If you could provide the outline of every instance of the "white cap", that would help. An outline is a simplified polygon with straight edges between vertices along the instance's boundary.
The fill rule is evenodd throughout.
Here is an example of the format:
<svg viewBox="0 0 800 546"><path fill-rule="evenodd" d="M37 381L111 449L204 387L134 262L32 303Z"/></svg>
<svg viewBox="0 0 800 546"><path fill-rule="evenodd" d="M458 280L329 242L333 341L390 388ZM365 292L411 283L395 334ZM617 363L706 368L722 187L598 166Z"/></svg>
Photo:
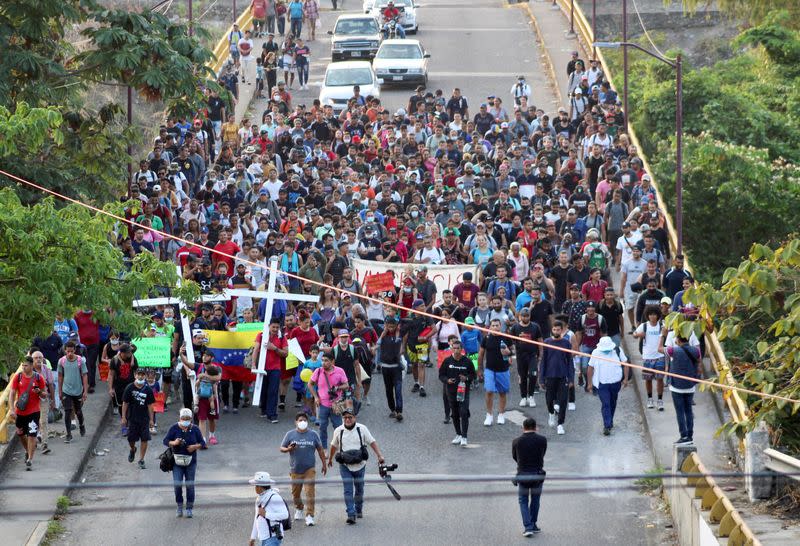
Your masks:
<svg viewBox="0 0 800 546"><path fill-rule="evenodd" d="M261 471L255 473L253 479L249 480L249 483L253 485L258 485L262 486L273 485L277 482L273 480L268 472Z"/></svg>
<svg viewBox="0 0 800 546"><path fill-rule="evenodd" d="M193 417L193 413L191 409L187 408L182 408L179 413L180 418L186 417L191 418Z"/></svg>

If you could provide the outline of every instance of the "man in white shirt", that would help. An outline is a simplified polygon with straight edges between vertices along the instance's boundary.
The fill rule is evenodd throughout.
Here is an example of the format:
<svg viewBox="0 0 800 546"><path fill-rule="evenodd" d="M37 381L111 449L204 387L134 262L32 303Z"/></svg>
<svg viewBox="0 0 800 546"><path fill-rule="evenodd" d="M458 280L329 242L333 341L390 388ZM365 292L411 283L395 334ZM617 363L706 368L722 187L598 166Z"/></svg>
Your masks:
<svg viewBox="0 0 800 546"><path fill-rule="evenodd" d="M246 79L249 72L251 72L250 67L253 61L254 57L252 54L253 50L253 41L249 30L245 32L244 37L239 40L237 45L240 55L240 59L242 67L242 83L247 83ZM251 74L251 82L253 78Z"/></svg>
<svg viewBox="0 0 800 546"><path fill-rule="evenodd" d="M623 301L628 314L628 323L632 330L634 323L634 313L639 295L640 294L632 289L633 284L637 283L642 274L647 270L647 262L642 257L642 249L634 244L632 251L632 258L627 261L623 261L621 268L621 274L619 294L622 301ZM625 244L622 237L618 241L618 248L620 243Z"/></svg>
<svg viewBox="0 0 800 546"><path fill-rule="evenodd" d="M346 407L342 413L343 424L335 429L333 433L328 462L330 468L335 460L339 465L340 473L342 477L347 515L346 523L351 525L355 524L357 518L362 518L364 485L364 478L366 466L367 445L373 450L377 458L379 464L384 464L384 459L376 441L366 426L356 423L356 418L352 408ZM337 451L342 453L337 456Z"/></svg>
<svg viewBox="0 0 800 546"><path fill-rule="evenodd" d="M613 340L607 336L603 336L599 341L597 347L593 350L588 363L588 380L590 393L596 388L602 405L601 411L604 425L603 434L606 436L610 435L619 392L621 388L628 387L629 367L624 366L620 363L629 361L621 348L617 348Z"/></svg>
<svg viewBox="0 0 800 546"><path fill-rule="evenodd" d="M423 248L415 252L413 263L421 263L433 265L439 265L445 263L445 257L441 249L434 247L433 238L427 235L423 240Z"/></svg>
<svg viewBox="0 0 800 546"><path fill-rule="evenodd" d="M514 99L514 104L519 105L522 97L525 97L528 102L531 100L532 92L530 85L525 81L525 77L522 75L520 75L516 84L513 85L511 89L511 94Z"/></svg>
<svg viewBox="0 0 800 546"><path fill-rule="evenodd" d="M271 487L276 483L267 472L256 472L254 478L248 481L254 486L257 496L254 520L249 543L252 546L260 545L265 541L274 537L279 541L282 541L284 529L281 522L289 517L287 505L276 489Z"/></svg>

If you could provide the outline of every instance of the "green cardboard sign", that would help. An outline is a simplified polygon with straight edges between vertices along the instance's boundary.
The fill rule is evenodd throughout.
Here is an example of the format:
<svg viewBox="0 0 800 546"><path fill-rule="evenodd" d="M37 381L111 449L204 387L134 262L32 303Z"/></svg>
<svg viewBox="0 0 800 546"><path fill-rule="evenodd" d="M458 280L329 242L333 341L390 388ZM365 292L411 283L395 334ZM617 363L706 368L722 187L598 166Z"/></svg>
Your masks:
<svg viewBox="0 0 800 546"><path fill-rule="evenodd" d="M255 331L262 332L264 327L264 322L254 322L252 323L240 323L236 325L236 331L238 332L251 331Z"/></svg>
<svg viewBox="0 0 800 546"><path fill-rule="evenodd" d="M139 338L132 341L136 348L135 356L139 367L167 368L171 367L171 339L168 337L155 337L151 338Z"/></svg>

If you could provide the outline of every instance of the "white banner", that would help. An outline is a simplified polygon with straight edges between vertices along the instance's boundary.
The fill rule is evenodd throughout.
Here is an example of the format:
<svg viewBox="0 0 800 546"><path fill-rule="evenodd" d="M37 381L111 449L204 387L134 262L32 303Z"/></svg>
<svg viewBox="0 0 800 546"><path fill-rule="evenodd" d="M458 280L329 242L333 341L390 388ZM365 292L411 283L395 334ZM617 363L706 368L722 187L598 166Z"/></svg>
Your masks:
<svg viewBox="0 0 800 546"><path fill-rule="evenodd" d="M443 301L441 295L443 290L448 289L452 290L455 285L461 282L463 273L470 272L473 276L473 283L477 280L478 266L474 264L451 265L412 264L397 262L386 262L366 260L355 258L350 260L354 268L355 276L363 288L363 280L366 275L382 273L392 271L395 276L395 287L399 286L402 279L409 268L416 272L422 265L427 265L428 271L428 279L432 280L436 286L437 290L436 303Z"/></svg>

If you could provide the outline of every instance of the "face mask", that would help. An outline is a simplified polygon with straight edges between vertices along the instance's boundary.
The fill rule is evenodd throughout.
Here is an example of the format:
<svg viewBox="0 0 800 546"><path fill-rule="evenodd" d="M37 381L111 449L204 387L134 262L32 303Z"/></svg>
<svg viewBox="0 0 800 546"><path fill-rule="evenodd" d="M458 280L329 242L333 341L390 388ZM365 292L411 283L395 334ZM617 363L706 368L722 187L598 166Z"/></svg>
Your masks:
<svg viewBox="0 0 800 546"><path fill-rule="evenodd" d="M174 321L174 317L165 317L165 321L168 323L172 323Z"/></svg>
<svg viewBox="0 0 800 546"><path fill-rule="evenodd" d="M297 422L297 428L302 431L306 430L308 427L308 422L304 420L302 420Z"/></svg>
<svg viewBox="0 0 800 546"><path fill-rule="evenodd" d="M191 420L180 420L179 423L179 425L185 428L188 428L191 424Z"/></svg>
<svg viewBox="0 0 800 546"><path fill-rule="evenodd" d="M366 219L367 222L374 222L375 220L375 218L371 216L367 216Z"/></svg>
<svg viewBox="0 0 800 546"><path fill-rule="evenodd" d="M324 227L326 230L330 230L332 228L332 224L330 223L326 223L325 222Z"/></svg>
<svg viewBox="0 0 800 546"><path fill-rule="evenodd" d="M144 385L145 381L146 380L140 379L136 379L135 382L136 386L140 387Z"/></svg>
<svg viewBox="0 0 800 546"><path fill-rule="evenodd" d="M411 214L412 218L417 218L419 216L419 212L417 211L411 211Z"/></svg>

